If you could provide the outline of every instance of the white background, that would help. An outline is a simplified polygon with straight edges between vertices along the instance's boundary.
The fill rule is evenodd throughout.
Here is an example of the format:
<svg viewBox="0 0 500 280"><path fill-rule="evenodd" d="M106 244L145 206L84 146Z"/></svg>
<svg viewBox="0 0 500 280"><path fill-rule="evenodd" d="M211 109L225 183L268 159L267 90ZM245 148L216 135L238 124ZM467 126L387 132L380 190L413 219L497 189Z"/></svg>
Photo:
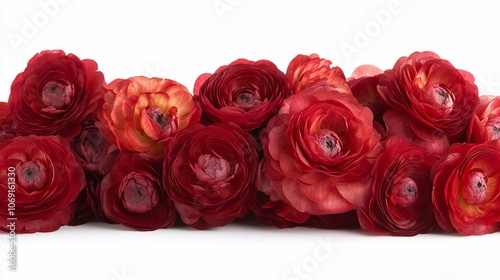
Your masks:
<svg viewBox="0 0 500 280"><path fill-rule="evenodd" d="M194 1L110 1L43 0L35 1L1 0L0 8L0 101L7 101L12 81L35 53L45 49L61 49L97 61L107 81L138 75L166 77L182 83L191 89L197 76L241 57L253 60L269 59L285 72L288 63L295 55L315 52L344 69L347 77L359 64L373 64L384 69L392 67L397 58L417 51L432 50L455 65L474 74L481 94L500 94L499 9L497 1L419 1L415 0L331 1L198 0ZM452 280L498 279L498 251L500 247L500 234L475 237L462 237L453 234L435 233L410 238L373 236L359 230L277 229L245 224L237 224L206 231L198 231L183 227L147 232L130 231L122 227L95 223L77 227L64 227L54 233L18 235L18 271L13 273L7 271L7 234L0 235L0 279L94 279L113 280L188 279L426 279Z"/></svg>

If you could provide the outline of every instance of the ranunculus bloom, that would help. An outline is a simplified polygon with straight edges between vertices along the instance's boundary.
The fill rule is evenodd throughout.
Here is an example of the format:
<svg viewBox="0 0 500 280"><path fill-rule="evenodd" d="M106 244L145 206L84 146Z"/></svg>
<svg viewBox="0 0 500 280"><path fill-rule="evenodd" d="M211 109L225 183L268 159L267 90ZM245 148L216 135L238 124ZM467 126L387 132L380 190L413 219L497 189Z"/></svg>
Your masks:
<svg viewBox="0 0 500 280"><path fill-rule="evenodd" d="M310 218L310 214L298 211L279 197L272 187L269 179L264 173L262 167L260 173L261 175L257 183L258 187L257 198L255 203L251 209L257 221L264 225L270 226L272 225L278 228L283 228L296 226L304 223Z"/></svg>
<svg viewBox="0 0 500 280"><path fill-rule="evenodd" d="M106 128L101 128L102 133L108 138L110 142L118 145L121 151L141 152L156 156L162 155L165 143L169 141L177 131L181 130L189 125L199 122L201 112L187 88L173 80L138 76L127 79L116 79L108 85L109 90L105 94L105 102L101 112L98 116ZM110 134L106 129L110 130Z"/></svg>
<svg viewBox="0 0 500 280"><path fill-rule="evenodd" d="M466 140L469 142L478 143L483 143L489 140L496 140L500 139L500 96L480 96L480 103L468 127Z"/></svg>
<svg viewBox="0 0 500 280"><path fill-rule="evenodd" d="M3 102L0 102L0 142L2 142L6 140L14 138L14 135L12 129L11 131L12 125L12 121L7 103Z"/></svg>
<svg viewBox="0 0 500 280"><path fill-rule="evenodd" d="M409 140L425 146L436 155L445 154L450 142L463 141L465 130L479 101L477 87L474 83L474 78L470 73L457 69L449 62L440 58L437 54L430 52L416 52L407 57L400 58L392 69L386 71L380 80L379 92L382 97L391 108L384 116L384 120L387 127L388 136L402 135Z"/></svg>
<svg viewBox="0 0 500 280"><path fill-rule="evenodd" d="M372 126L373 116L370 110L360 105L352 95L338 92L329 87L306 88L301 93L293 95L286 100L278 115L271 119L264 131L262 140L265 158L264 163L265 174L270 179L271 185L281 198L299 211L317 215L335 214L346 212L353 209L360 204L369 189L369 174L372 166L369 160L378 149L380 136Z"/></svg>
<svg viewBox="0 0 500 280"><path fill-rule="evenodd" d="M227 65L219 68L212 74L203 74L199 76L195 84L194 94L199 96L200 103L203 110L203 120L205 123L224 122L234 122L243 129L249 131L265 126L266 122L278 111L284 99L290 95L291 91L287 82L285 74L281 71L271 62L267 60L260 60L255 62L244 59L239 59Z"/></svg>
<svg viewBox="0 0 500 280"><path fill-rule="evenodd" d="M463 235L479 235L491 233L500 230L500 164L500 140L491 140L480 144L466 144L458 143L451 146L447 155L443 156L432 168L432 177L434 185L432 198L436 220L445 231L457 231Z"/></svg>
<svg viewBox="0 0 500 280"><path fill-rule="evenodd" d="M68 225L76 206L75 201L85 185L85 176L82 168L71 153L67 139L57 136L32 136L20 136L0 143L0 186L1 193L0 200L0 216L5 222L9 217L8 206L10 197L15 199L14 217L16 218L16 233L47 232L57 230L62 225ZM8 232L7 223L1 223L0 229ZM9 190L14 195L8 195Z"/></svg>
<svg viewBox="0 0 500 280"><path fill-rule="evenodd" d="M434 226L433 208L431 199L432 183L430 176L431 169L436 160L435 156L426 151L423 147L413 143L400 136L390 137L384 144L385 150L378 158L374 165L372 173L371 196L358 211L359 221L363 229L382 234L409 236L429 232Z"/></svg>
<svg viewBox="0 0 500 280"><path fill-rule="evenodd" d="M94 123L95 122L89 120L84 123L84 126L80 134L71 140L70 142L72 150L77 160L85 170L98 175L101 177L107 174L113 165L115 158L119 152L117 146L112 144L107 140Z"/></svg>
<svg viewBox="0 0 500 280"><path fill-rule="evenodd" d="M98 174L92 173L86 170L85 174L87 183L84 189L80 194L76 201L75 200L76 208L72 218L68 225L74 226L86 223L92 221L96 220L101 221L107 223L117 223L112 221L105 215L101 205L100 198L100 188L102 177Z"/></svg>
<svg viewBox="0 0 500 280"><path fill-rule="evenodd" d="M287 68L286 75L292 87L293 93L297 94L302 90L309 87L325 86L329 86L341 93L351 94L351 90L346 81L345 76L341 68L336 66L334 67L331 66L332 62L326 59L321 58L316 54L306 55L300 54L291 60Z"/></svg>
<svg viewBox="0 0 500 280"><path fill-rule="evenodd" d="M255 141L251 135L232 123L225 124L195 125L185 129L174 137L166 148L163 179L164 186L172 200L173 200L183 222L198 229L204 229L217 226L222 226L232 221L236 218L244 216L254 202L257 190L256 181L257 176L258 160Z"/></svg>
<svg viewBox="0 0 500 280"><path fill-rule="evenodd" d="M361 65L354 70L352 76L347 81L351 89L352 93L356 98L360 104L371 109L374 116L374 126L385 140L385 124L383 120L383 116L390 108L380 95L377 89L378 84L383 72L382 70L372 65Z"/></svg>
<svg viewBox="0 0 500 280"><path fill-rule="evenodd" d="M131 153L123 153L118 156L115 164L110 171L101 182L100 195L101 202L104 213L110 220L138 230L154 230L171 226L175 222L176 212L172 202L163 188L161 182L161 164L151 156L145 154Z"/></svg>
<svg viewBox="0 0 500 280"><path fill-rule="evenodd" d="M103 74L97 70L97 65L95 61L88 59L81 60L73 54L66 54L60 50L40 52L30 59L24 72L17 75L11 86L11 92L8 103L12 115L14 131L20 135L34 134L39 135L60 135L71 138L79 133L81 124L98 106L98 100L102 98L104 79Z"/></svg>

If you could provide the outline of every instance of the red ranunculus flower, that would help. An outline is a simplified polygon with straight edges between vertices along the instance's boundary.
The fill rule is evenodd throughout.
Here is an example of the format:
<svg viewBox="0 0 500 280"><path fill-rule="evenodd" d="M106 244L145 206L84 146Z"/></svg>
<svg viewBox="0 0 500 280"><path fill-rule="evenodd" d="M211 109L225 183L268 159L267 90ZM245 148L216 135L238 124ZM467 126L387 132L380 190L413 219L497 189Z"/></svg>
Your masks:
<svg viewBox="0 0 500 280"><path fill-rule="evenodd" d="M500 139L500 96L480 96L480 103L468 127L467 132L466 139L468 142L479 143L483 143L489 140L496 140Z"/></svg>
<svg viewBox="0 0 500 280"><path fill-rule="evenodd" d="M353 94L361 105L370 108L374 116L374 126L381 135L384 140L386 137L386 128L383 120L383 116L390 108L380 95L377 89L378 84L383 72L382 70L372 65L361 65L354 70L352 76L347 80Z"/></svg>
<svg viewBox="0 0 500 280"><path fill-rule="evenodd" d="M326 59L320 58L317 54L305 55L300 54L291 60L287 68L286 75L292 87L293 93L298 93L302 90L309 87L325 86L329 86L341 93L351 94L350 88L346 81L345 76L341 68L336 66L334 67L331 66L332 62Z"/></svg>
<svg viewBox="0 0 500 280"><path fill-rule="evenodd" d="M457 231L463 235L480 235L494 232L500 230L500 164L500 140L491 140L480 144L466 144L458 143L451 146L447 155L443 156L432 168L432 177L434 185L432 198L436 220L445 231Z"/></svg>
<svg viewBox="0 0 500 280"><path fill-rule="evenodd" d="M84 126L80 134L70 141L72 151L77 160L86 171L93 173L101 177L107 174L111 168L119 151L117 146L112 144L107 140L94 123L94 121L88 120L84 122Z"/></svg>
<svg viewBox="0 0 500 280"><path fill-rule="evenodd" d="M287 82L285 74L281 71L271 62L267 60L260 60L255 62L244 59L239 59L226 66L222 66L212 74L203 74L199 76L195 84L194 94L199 96L200 103L203 110L203 115L202 119L206 123L223 122L233 122L245 130L250 131L265 126L266 122L278 111L284 99L290 95L291 91Z"/></svg>
<svg viewBox="0 0 500 280"><path fill-rule="evenodd" d="M401 136L390 137L384 144L385 150L378 158L373 167L372 174L371 196L358 211L359 221L363 229L382 234L409 236L430 232L434 225L433 207L431 199L432 183L430 176L431 169L436 160L435 156L426 151L424 147L410 142Z"/></svg>
<svg viewBox="0 0 500 280"><path fill-rule="evenodd" d="M29 61L25 71L17 75L11 86L11 93L8 101L13 121L13 130L20 135L34 134L39 135L60 135L71 139L80 132L81 124L98 106L98 100L102 98L104 79L103 74L97 70L97 65L95 61L87 59L81 60L73 54L66 55L61 49L51 51L44 51L37 54Z"/></svg>
<svg viewBox="0 0 500 280"><path fill-rule="evenodd" d="M113 221L134 229L146 231L169 227L175 222L176 212L172 202L162 187L161 178L161 164L149 155L137 153L122 153L116 158L116 162L109 173L102 179L100 190L100 197L102 208L106 217Z"/></svg>
<svg viewBox="0 0 500 280"><path fill-rule="evenodd" d="M369 175L372 165L370 159L378 149L380 136L372 126L373 116L370 110L360 105L352 95L341 93L329 87L306 88L301 93L288 97L278 115L271 119L263 133L264 161L265 174L270 179L271 185L281 198L299 211L317 215L335 214L350 211L360 204L369 189Z"/></svg>
<svg viewBox="0 0 500 280"><path fill-rule="evenodd" d="M304 223L310 218L310 214L298 211L279 197L272 187L269 179L264 173L262 168L258 168L262 170L259 171L261 175L257 183L258 189L256 202L251 209L257 221L262 224L268 226L274 226L278 228L283 228L296 226Z"/></svg>
<svg viewBox="0 0 500 280"><path fill-rule="evenodd" d="M391 108L384 116L388 136L402 135L409 140L425 146L437 156L445 154L450 142L463 141L465 130L479 101L477 87L474 83L474 77L468 72L456 69L451 63L440 58L437 54L430 52L416 52L407 57L400 58L392 69L386 71L380 80L379 92L382 97Z"/></svg>
<svg viewBox="0 0 500 280"><path fill-rule="evenodd" d="M47 232L57 230L62 225L68 225L76 206L75 201L85 185L85 176L82 168L71 153L67 139L58 136L19 136L0 143L0 186L1 193L0 204L4 206L0 208L0 216L5 222L9 216L8 204L12 202L15 206L13 214L17 219L15 232L20 233ZM8 231L6 223L1 223L0 230Z"/></svg>
<svg viewBox="0 0 500 280"><path fill-rule="evenodd" d="M3 132L10 131L12 122L8 105L8 103L4 102L0 102L0 134Z"/></svg>
<svg viewBox="0 0 500 280"><path fill-rule="evenodd" d="M225 124L197 125L187 128L175 136L173 140L167 145L163 178L164 186L172 200L173 200L182 220L187 224L198 229L204 229L217 226L222 226L232 221L236 218L244 216L254 202L257 190L256 182L258 163L255 141L251 135L232 123Z"/></svg>
<svg viewBox="0 0 500 280"><path fill-rule="evenodd" d="M102 109L98 116L104 125L100 127L101 131L111 143L117 144L121 151L140 152L156 156L162 155L165 144L170 141L175 133L194 123L198 123L201 115L201 111L186 87L172 80L156 78L148 78L140 76L127 79L116 79L108 85L108 90L105 94L105 102Z"/></svg>

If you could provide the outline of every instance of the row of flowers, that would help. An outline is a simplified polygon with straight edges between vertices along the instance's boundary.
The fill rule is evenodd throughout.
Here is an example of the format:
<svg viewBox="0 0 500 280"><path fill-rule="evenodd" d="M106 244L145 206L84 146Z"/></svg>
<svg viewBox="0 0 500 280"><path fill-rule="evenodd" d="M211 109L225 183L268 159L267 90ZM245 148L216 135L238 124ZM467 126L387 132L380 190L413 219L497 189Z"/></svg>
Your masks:
<svg viewBox="0 0 500 280"><path fill-rule="evenodd" d="M174 80L139 76L106 82L95 61L78 57L60 50L47 50L36 54L13 82L8 102L0 102L0 219L16 218L16 232L23 233L55 231L63 225L77 225L96 220L108 223L117 223L139 230L153 230L170 227L177 221L199 229L223 226L239 218L252 218L262 224L279 227L308 226L324 228L359 227L379 234L412 236L439 228L464 235L490 234L500 228L500 96L480 96L472 74L456 68L433 52L416 52L397 61L392 69L383 70L371 65L359 66L347 80L342 70L318 55L296 55L283 73L269 60L252 61L240 59L197 78L192 92ZM10 231L3 222L0 230Z"/></svg>

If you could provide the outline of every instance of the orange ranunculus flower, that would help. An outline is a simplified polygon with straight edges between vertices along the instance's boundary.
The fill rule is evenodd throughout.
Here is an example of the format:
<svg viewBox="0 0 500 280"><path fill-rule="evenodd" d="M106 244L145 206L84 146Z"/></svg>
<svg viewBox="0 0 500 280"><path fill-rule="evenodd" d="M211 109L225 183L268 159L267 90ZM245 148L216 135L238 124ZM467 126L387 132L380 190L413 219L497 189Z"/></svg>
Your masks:
<svg viewBox="0 0 500 280"><path fill-rule="evenodd" d="M300 54L291 60L287 68L286 73L287 79L290 83L294 94L298 93L304 89L310 87L325 86L329 86L341 93L346 93L351 94L351 90L346 81L345 75L340 67L331 67L332 62L326 59L320 58L317 54L305 55Z"/></svg>
<svg viewBox="0 0 500 280"><path fill-rule="evenodd" d="M104 104L99 116L105 127L100 127L103 133L112 143L116 143L122 151L141 152L156 156L163 153L165 143L169 141L176 132L194 123L198 123L201 115L201 110L186 87L172 80L138 76L127 79L117 79L110 83L104 98Z"/></svg>

